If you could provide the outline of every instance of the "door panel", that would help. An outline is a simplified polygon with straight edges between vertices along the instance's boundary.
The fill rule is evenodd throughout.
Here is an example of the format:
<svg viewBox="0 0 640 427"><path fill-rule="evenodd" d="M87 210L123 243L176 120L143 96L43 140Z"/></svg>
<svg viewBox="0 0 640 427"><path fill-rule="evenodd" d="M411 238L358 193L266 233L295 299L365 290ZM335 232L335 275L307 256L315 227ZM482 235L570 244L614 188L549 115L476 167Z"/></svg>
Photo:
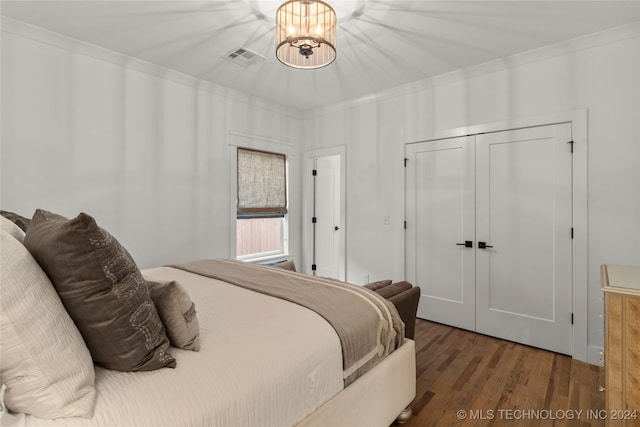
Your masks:
<svg viewBox="0 0 640 427"><path fill-rule="evenodd" d="M341 242L342 227L340 223L340 156L335 156L317 157L315 168L317 172L315 179L315 216L317 220L315 226L315 263L317 267L315 275L340 279L345 279L341 274L341 263L344 258L342 253Z"/></svg>
<svg viewBox="0 0 640 427"><path fill-rule="evenodd" d="M476 304L476 327L479 332L567 354L572 354L571 299L572 280L571 229L571 154L568 142L571 138L571 124L562 124L479 135L476 140L477 202L476 236L478 241L493 247L477 250Z"/></svg>
<svg viewBox="0 0 640 427"><path fill-rule="evenodd" d="M473 138L465 137L410 145L407 149L407 219L407 279L420 286L422 293L418 310L418 317L471 330L475 329L475 270L473 249L456 244L474 240L475 209L474 204L474 181Z"/></svg>

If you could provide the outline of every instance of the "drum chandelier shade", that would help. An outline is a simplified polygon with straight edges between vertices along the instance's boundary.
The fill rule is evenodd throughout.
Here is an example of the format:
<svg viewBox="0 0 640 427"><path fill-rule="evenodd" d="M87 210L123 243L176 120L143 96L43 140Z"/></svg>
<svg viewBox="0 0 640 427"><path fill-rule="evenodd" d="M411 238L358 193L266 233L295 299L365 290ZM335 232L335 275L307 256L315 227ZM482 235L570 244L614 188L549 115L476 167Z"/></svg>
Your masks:
<svg viewBox="0 0 640 427"><path fill-rule="evenodd" d="M294 68L307 69L313 69L323 67L333 62L336 57L336 35L337 19L334 9L325 2L317 0L291 0L282 4L276 12L276 56L283 63Z"/></svg>

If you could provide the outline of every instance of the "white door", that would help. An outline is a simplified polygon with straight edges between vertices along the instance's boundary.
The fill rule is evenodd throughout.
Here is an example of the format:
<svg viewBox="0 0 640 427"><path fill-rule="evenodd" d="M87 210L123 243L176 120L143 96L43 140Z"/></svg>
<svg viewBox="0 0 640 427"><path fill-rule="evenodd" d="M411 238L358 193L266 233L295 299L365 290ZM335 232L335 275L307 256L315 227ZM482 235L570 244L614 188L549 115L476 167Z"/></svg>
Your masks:
<svg viewBox="0 0 640 427"><path fill-rule="evenodd" d="M476 250L476 327L478 332L566 354L572 354L572 241L572 165L570 124L553 125L478 135L476 141L476 206L477 210L476 235L478 246ZM487 247L482 250L482 241Z"/></svg>
<svg viewBox="0 0 640 427"><path fill-rule="evenodd" d="M407 226L406 279L421 288L418 317L475 331L475 208L474 137L457 138L407 145L406 189Z"/></svg>
<svg viewBox="0 0 640 427"><path fill-rule="evenodd" d="M418 317L566 354L572 354L572 165L570 124L560 124L407 145L406 194L407 221L406 278L422 288Z"/></svg>
<svg viewBox="0 0 640 427"><path fill-rule="evenodd" d="M315 220L314 227L314 263L316 267L315 274L319 276L328 277L344 280L344 258L343 235L344 231L341 222L341 174L340 155L320 157L315 159L315 182L314 201L315 211L314 216Z"/></svg>

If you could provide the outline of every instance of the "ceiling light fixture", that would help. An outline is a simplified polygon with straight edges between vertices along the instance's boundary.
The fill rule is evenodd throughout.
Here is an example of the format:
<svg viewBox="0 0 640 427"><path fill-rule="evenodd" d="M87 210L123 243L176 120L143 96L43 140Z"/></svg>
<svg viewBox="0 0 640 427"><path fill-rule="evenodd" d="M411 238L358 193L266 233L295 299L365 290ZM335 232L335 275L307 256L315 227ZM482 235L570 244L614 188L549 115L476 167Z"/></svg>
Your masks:
<svg viewBox="0 0 640 427"><path fill-rule="evenodd" d="M282 4L276 12L276 57L284 64L295 68L306 69L313 69L323 67L332 63L336 57L336 33L337 21L336 14L333 8L325 2L317 0L291 0Z"/></svg>

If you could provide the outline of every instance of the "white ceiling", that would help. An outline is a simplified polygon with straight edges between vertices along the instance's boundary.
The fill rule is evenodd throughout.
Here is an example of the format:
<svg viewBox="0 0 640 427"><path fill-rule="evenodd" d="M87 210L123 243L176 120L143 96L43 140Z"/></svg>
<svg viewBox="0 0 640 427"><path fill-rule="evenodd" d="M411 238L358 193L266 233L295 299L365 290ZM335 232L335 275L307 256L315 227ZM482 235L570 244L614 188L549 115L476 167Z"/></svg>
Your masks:
<svg viewBox="0 0 640 427"><path fill-rule="evenodd" d="M296 70L283 65L275 58L274 20L275 10L282 0L136 1L55 1L1 1L1 13L6 16L200 78L290 107L302 110L357 98L403 84L427 78L573 38L640 20L640 0L624 1L548 1L542 0L460 1L327 0L336 10L339 21L336 62L319 70ZM226 53L240 45L267 57L262 63L246 68L223 59Z"/></svg>

